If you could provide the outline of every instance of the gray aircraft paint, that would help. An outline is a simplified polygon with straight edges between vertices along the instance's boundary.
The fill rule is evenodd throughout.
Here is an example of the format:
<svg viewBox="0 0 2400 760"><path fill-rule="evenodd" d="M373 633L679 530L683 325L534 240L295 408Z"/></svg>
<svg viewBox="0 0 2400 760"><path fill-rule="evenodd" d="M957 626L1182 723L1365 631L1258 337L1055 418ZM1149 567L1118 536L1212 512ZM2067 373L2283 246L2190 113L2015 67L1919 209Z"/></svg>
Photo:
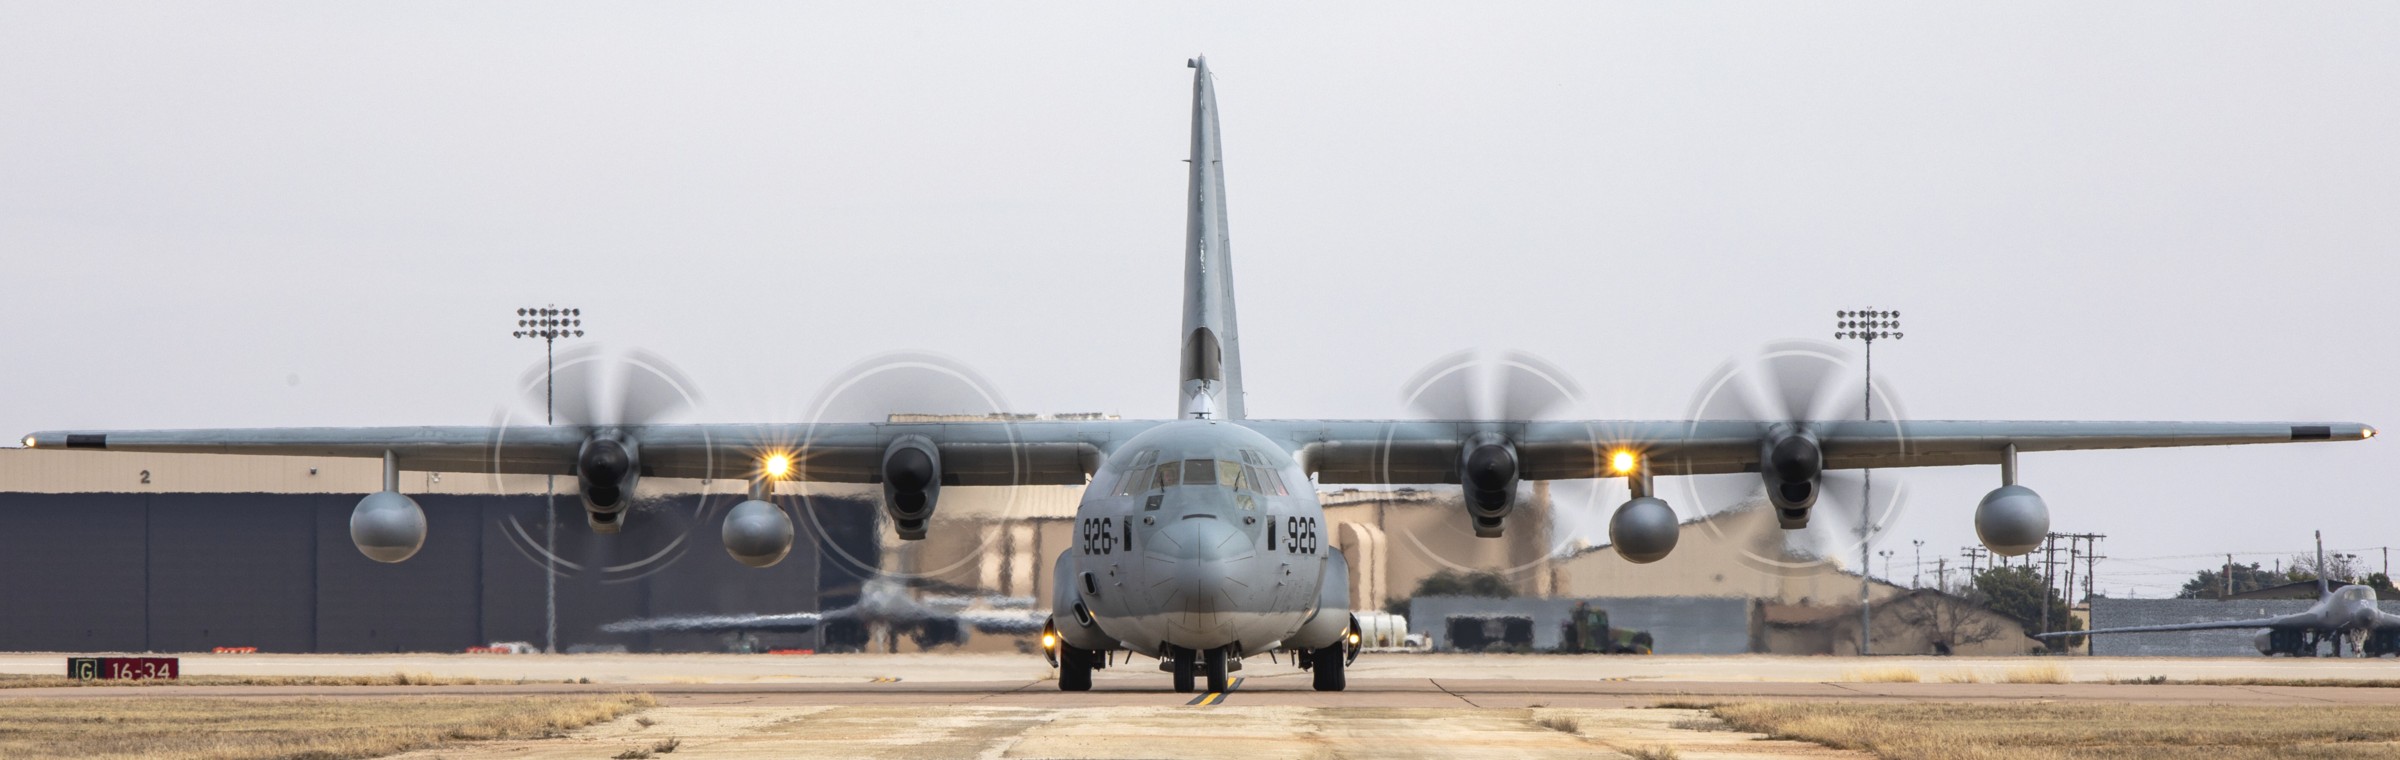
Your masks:
<svg viewBox="0 0 2400 760"><path fill-rule="evenodd" d="M1133 537L1140 552L1160 540L1173 548L1117 572L1144 588L1126 593L1086 624L1077 610L1087 554L1072 550L1058 559L1053 614L1061 634L1076 646L1156 653L1166 646L1200 649L1229 645L1237 655L1280 646L1310 648L1333 645L1347 623L1346 607L1346 565L1325 543L1322 516L1311 483L1458 483L1460 449L1472 436L1503 436L1520 454L1522 480L1609 478L1605 458L1612 449L1636 452L1652 475L1758 472L1764 445L1792 421L1593 420L1561 421L1248 420L1243 413L1219 135L1212 79L1204 61L1192 59L1195 76L1191 181L1188 201L1183 351L1186 359L1175 420L1108 420L1060 422L870 423L653 425L622 429L449 427L47 431L27 436L27 445L108 450L379 457L413 470L553 474L570 473L578 450L595 435L623 437L639 455L637 472L657 477L744 478L756 476L762 442L806 441L793 455L798 479L822 482L877 483L887 447L907 436L939 447L942 485L1090 484L1077 518L1113 520L1121 536L1130 502L1100 495L1142 450L1196 452L1249 449L1269 455L1294 498L1267 500L1259 518L1316 520L1319 552L1316 560L1269 559L1240 513L1223 506L1240 495L1233 489L1161 488L1161 513L1171 500L1195 526L1150 525ZM1997 464L2017 452L2358 440L2374 436L2373 427L2349 422L2200 423L2196 422L1810 421L1826 470ZM1191 342L1202 328L1216 341Z"/></svg>
<svg viewBox="0 0 2400 760"><path fill-rule="evenodd" d="M1182 369L1178 407L1183 418L1244 419L1242 380L1218 113L1212 79L1205 56L1189 61L1195 71L1188 198Z"/></svg>

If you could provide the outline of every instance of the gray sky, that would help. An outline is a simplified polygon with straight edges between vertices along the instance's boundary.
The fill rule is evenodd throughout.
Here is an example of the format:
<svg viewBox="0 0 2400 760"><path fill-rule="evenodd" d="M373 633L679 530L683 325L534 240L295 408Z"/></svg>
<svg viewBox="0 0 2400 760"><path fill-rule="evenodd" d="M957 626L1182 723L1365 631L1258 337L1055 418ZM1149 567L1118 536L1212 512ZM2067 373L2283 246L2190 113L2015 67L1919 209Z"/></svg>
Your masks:
<svg viewBox="0 0 2400 760"><path fill-rule="evenodd" d="M1864 305L1905 310L1909 337L1876 356L1914 417L1974 419L2329 419L2400 425L2391 306L2400 277L2400 8L2387 3L1340 6L1095 4L1004 11L993 5L141 4L0 3L0 285L15 327L0 331L0 428L484 423L539 350L507 336L515 306L552 301L585 307L593 334L669 354L708 391L701 421L789 419L843 366L886 350L938 351L982 370L1024 410L1171 415L1190 89L1185 57L1206 52L1219 76L1250 408L1254 417L1399 416L1398 385L1426 361L1465 346L1530 349L1577 373L1591 417L1677 418L1718 362L1781 337L1828 337L1832 311ZM2400 443L2027 456L2023 477L2051 501L2055 530L2108 533L2107 554L2168 559L2103 566L2103 589L2161 594L2217 553L2301 550L2317 526L2340 548L2400 543L2400 511L2387 506ZM1886 543L1956 555L1994 468L1908 472L1913 498Z"/></svg>

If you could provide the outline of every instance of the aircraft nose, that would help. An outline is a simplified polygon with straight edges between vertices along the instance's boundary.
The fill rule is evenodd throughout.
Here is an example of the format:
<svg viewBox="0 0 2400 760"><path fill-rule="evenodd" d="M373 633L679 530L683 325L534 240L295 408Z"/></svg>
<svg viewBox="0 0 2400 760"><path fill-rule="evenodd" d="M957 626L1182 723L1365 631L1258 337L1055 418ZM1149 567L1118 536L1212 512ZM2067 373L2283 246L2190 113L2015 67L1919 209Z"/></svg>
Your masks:
<svg viewBox="0 0 2400 760"><path fill-rule="evenodd" d="M1199 649L1220 645L1231 639L1231 619L1226 613L1236 611L1239 595L1248 588L1236 571L1239 563L1255 556L1255 545L1249 536L1224 520L1213 516L1194 516L1171 523L1158 532L1148 548L1153 591L1173 628L1187 641L1177 643Z"/></svg>
<svg viewBox="0 0 2400 760"><path fill-rule="evenodd" d="M1194 514L1169 524L1159 532L1151 547L1151 552L1184 562L1214 563L1252 554L1255 548L1248 536L1214 515Z"/></svg>

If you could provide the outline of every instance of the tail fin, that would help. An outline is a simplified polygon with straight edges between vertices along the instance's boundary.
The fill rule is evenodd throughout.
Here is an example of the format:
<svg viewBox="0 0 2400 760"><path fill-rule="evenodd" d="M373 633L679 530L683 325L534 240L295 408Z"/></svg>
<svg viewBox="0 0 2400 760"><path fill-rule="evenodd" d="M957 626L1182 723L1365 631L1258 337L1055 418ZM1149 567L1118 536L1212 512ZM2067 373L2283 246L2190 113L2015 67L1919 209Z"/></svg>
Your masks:
<svg viewBox="0 0 2400 760"><path fill-rule="evenodd" d="M1188 61L1195 74L1187 227L1187 251L1182 354L1178 417L1244 418L1244 410L1219 132L1218 117L1212 78L1204 57Z"/></svg>
<svg viewBox="0 0 2400 760"><path fill-rule="evenodd" d="M2315 531L2316 545L2316 572L2321 598L2330 594L2330 583L2328 575L2328 568L2322 543L2322 531Z"/></svg>

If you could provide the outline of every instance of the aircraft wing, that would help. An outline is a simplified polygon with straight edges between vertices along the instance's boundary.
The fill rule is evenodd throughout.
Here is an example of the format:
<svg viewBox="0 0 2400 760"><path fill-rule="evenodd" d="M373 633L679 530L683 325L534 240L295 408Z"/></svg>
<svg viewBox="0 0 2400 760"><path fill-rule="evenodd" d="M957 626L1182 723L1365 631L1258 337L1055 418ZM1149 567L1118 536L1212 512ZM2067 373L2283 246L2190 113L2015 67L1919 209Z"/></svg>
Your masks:
<svg viewBox="0 0 2400 760"><path fill-rule="evenodd" d="M1517 445L1525 480L1610 477L1615 452L1638 454L1655 476L1756 472L1767 444L1788 424L1752 421L1604 420L1511 422L1331 420L1249 420L1242 423L1297 452L1322 484L1457 483L1460 448L1480 433L1497 432ZM652 425L626 431L638 442L643 474L662 477L741 478L755 476L768 454L790 455L795 480L874 484L886 448L905 438L918 437L940 449L945 485L1083 485L1105 452L1162 421L1084 420L1003 422ZM1826 470L1999 464L2011 445L2024 452L2362 440L2376 434L2372 426L2343 422L2186 422L1818 421L1805 424L1820 442ZM568 475L590 430L573 426L522 427L278 428L36 432L25 439L32 447L151 452L367 457L393 454L405 470Z"/></svg>
<svg viewBox="0 0 2400 760"><path fill-rule="evenodd" d="M2095 629L2083 631L2065 631L2037 634L2035 638L2051 638L2071 636L2123 633L2240 629L2305 627L2315 622L2304 613L2296 613L2291 615L2260 619L2225 621L2208 621L2189 623Z"/></svg>
<svg viewBox="0 0 2400 760"><path fill-rule="evenodd" d="M778 614L691 615L632 619L603 624L599 629L608 633L731 633L752 632L761 633L804 632L816 629L823 617L815 613L785 613Z"/></svg>
<svg viewBox="0 0 2400 760"><path fill-rule="evenodd" d="M1525 480L1618 477L1610 462L1619 450L1639 456L1654 476L1757 472L1766 446L1789 424L1740 420L1606 420L1518 422L1269 420L1246 423L1301 453L1322 484L1457 483L1461 446L1478 434L1499 433L1516 445ZM2376 434L2370 425L2337 422L1847 421L1804 422L1820 443L1826 470L2000 464L2011 444L2020 453L2056 451L2363 440Z"/></svg>
<svg viewBox="0 0 2400 760"><path fill-rule="evenodd" d="M1104 452L1159 421L1077 420L1011 422L756 424L690 424L642 426L621 431L636 442L643 475L688 478L744 478L756 476L769 454L789 455L794 479L820 482L875 483L886 448L903 438L919 437L939 448L946 485L1081 485ZM563 426L477 427L270 428L35 432L24 439L28 447L118 451L381 458L389 451L407 471L571 475L578 453L594 429Z"/></svg>
<svg viewBox="0 0 2400 760"><path fill-rule="evenodd" d="M2400 615L2378 609L2376 613L2376 618L2371 627L2372 630L2382 631L2393 630L2400 630Z"/></svg>
<svg viewBox="0 0 2400 760"><path fill-rule="evenodd" d="M1048 616L1025 610L964 610L953 613L961 622L971 626L980 632L988 634L1005 634L1030 635L1042 632Z"/></svg>

